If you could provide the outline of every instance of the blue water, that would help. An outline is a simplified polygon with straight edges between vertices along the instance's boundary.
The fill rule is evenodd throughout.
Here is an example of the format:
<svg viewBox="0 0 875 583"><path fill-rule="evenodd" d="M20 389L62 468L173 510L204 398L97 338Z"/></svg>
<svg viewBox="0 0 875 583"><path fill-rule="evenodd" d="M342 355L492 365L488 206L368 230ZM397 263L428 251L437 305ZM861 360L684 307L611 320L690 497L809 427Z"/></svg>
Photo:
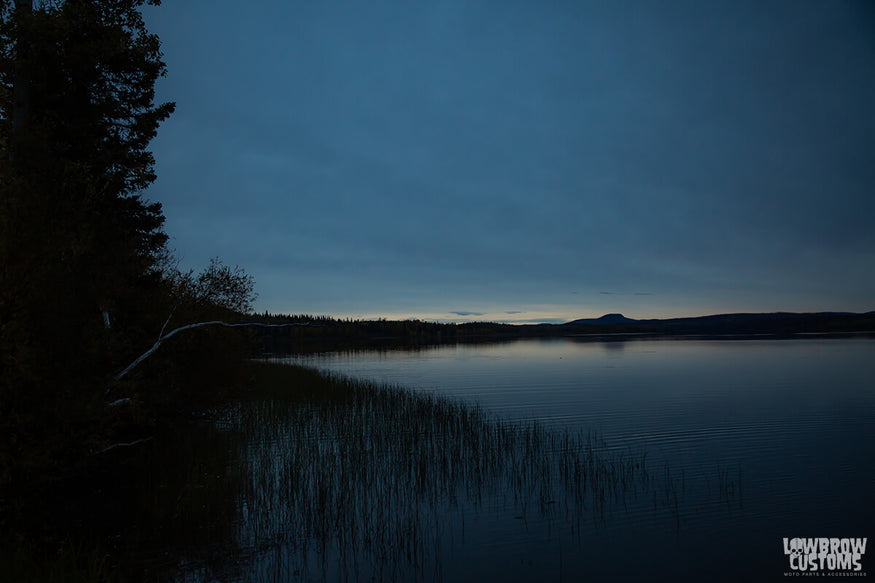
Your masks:
<svg viewBox="0 0 875 583"><path fill-rule="evenodd" d="M397 384L418 391L429 391L478 404L501 418L537 421L556 428L594 429L616 450L645 451L653 477L671 482L662 491L673 493L674 499L633 499L614 507L601 523L580 525L570 516L519 515L519 511L488 503L475 511L462 505L437 539L439 573L424 574L421 579L533 581L705 579L716 580L779 580L790 570L782 545L782 537L870 537L875 521L875 339L856 338L788 340L635 340L599 342L562 339L517 341L503 344L446 346L410 351L358 351L293 357L292 362L350 376ZM863 556L863 571L874 572L871 556Z"/></svg>

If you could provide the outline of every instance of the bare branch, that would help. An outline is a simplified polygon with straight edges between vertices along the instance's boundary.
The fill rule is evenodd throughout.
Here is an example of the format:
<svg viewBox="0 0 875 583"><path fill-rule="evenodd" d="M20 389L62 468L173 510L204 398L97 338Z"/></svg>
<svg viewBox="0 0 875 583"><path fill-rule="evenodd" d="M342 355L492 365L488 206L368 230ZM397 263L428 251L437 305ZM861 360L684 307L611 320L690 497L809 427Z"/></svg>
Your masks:
<svg viewBox="0 0 875 583"><path fill-rule="evenodd" d="M159 333L158 340L160 341L163 335L165 330L171 319L175 310L173 310L168 317L162 327L160 332Z"/></svg>
<svg viewBox="0 0 875 583"><path fill-rule="evenodd" d="M163 342L180 332L187 330L208 326L239 327L265 327L269 328L280 327L309 326L310 322L300 323L268 324L256 322L236 323L228 323L220 321L209 321L190 324L176 328L165 335L161 335L152 347L141 355L123 370L115 376L115 380L119 380L122 378L157 350ZM110 393L108 388L106 394Z"/></svg>
<svg viewBox="0 0 875 583"><path fill-rule="evenodd" d="M116 400L109 403L107 403L107 407L115 407L130 402L132 402L132 399L128 397L124 398L121 398Z"/></svg>
<svg viewBox="0 0 875 583"><path fill-rule="evenodd" d="M130 442L122 442L114 444L92 454L93 455L99 455L120 447L129 447L145 442L149 441L154 438L151 436L146 438L141 439Z"/></svg>

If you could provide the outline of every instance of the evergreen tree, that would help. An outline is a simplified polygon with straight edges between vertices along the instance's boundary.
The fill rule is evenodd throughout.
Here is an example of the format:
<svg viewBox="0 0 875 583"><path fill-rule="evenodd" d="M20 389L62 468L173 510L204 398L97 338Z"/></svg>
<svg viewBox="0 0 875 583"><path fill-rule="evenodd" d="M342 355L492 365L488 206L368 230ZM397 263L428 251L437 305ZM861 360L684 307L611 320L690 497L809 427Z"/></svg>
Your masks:
<svg viewBox="0 0 875 583"><path fill-rule="evenodd" d="M0 480L21 442L40 435L21 435L21 427L75 430L77 420L86 419L102 395L104 380L140 346L145 334L154 334L156 310L164 311L160 267L167 250L161 206L143 199L143 192L154 180L154 158L147 148L159 125L173 111L173 103L155 104L155 83L165 72L158 38L146 30L140 10L144 4L158 5L160 0L70 0L38 3L35 7L27 0L0 0L0 271L0 432L14 436L0 445Z"/></svg>

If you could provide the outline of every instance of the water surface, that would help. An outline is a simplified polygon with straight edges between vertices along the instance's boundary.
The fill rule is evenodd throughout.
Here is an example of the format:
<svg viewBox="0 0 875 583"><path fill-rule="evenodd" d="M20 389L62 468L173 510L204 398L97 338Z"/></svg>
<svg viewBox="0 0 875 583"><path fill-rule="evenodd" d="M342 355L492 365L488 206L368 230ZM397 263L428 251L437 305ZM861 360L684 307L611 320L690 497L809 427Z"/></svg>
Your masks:
<svg viewBox="0 0 875 583"><path fill-rule="evenodd" d="M872 339L580 341L553 338L488 345L443 346L413 351L358 351L294 357L293 362L351 376L387 382L480 404L484 409L509 419L535 420L550 427L595 429L614 450L646 451L648 467L655 476L664 469L663 491L626 503L598 528L572 534L567 522L533 518L523 526L500 518L501 514L479 513L473 530L445 557L454 578L496 576L525 581L539 569L556 576L647 577L651 568L670 576L698 575L731 580L743 576L778 579L788 568L782 548L782 537L856 537L872 535L875 483L875 343ZM664 496L676 496L675 513L665 514Z"/></svg>
<svg viewBox="0 0 875 583"><path fill-rule="evenodd" d="M296 356L281 360L364 381L327 382L312 370L281 366L256 368L255 391L200 421L175 425L132 451L113 451L88 479L75 479L74 489L35 500L66 544L55 565L38 554L21 557L0 551L0 572L15 580L68 580L73 565L85 571L84 580L99 580L93 573L119 573L134 581L501 581L784 580L789 568L783 537L870 537L875 518L875 339L789 340L634 340L603 342L565 339ZM405 387L394 391L369 381ZM861 562L871 572L871 551Z"/></svg>

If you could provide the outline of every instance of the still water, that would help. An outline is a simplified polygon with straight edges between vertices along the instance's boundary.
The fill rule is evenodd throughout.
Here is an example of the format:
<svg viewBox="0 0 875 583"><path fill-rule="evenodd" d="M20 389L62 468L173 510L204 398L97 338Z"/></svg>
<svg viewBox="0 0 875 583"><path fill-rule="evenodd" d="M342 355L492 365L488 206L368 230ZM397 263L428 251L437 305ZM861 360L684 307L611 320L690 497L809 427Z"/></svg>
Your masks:
<svg viewBox="0 0 875 583"><path fill-rule="evenodd" d="M875 342L874 338L812 339L797 340L621 340L606 342L563 339L294 356L277 361L301 366L256 366L252 388L230 404L193 422L173 424L145 443L108 453L86 479L74 479L26 504L15 501L8 506L39 509L33 520L66 542L58 553L27 555L0 548L0 581L47 581L113 580L106 572L130 581L223 582L336 581L780 581L792 576L793 543L785 554L784 538L870 538L875 528ZM837 575L875 574L873 549L859 554L860 572L847 565ZM340 375L329 383L312 368Z"/></svg>
<svg viewBox="0 0 875 583"><path fill-rule="evenodd" d="M333 353L292 357L288 362L478 404L489 414L526 423L536 421L549 431L595 431L607 452L647 461L642 486L610 501L605 512L575 516L580 510L550 495L538 512L509 500L503 491L479 493L479 505L464 497L443 510L429 543L430 558L416 579L534 581L703 579L720 580L780 580L790 569L782 537L871 537L875 528L875 340L866 338L784 340L633 340L602 342L562 339L517 341L503 344L442 346L411 351L394 350ZM863 572L874 573L872 550L862 557Z"/></svg>

